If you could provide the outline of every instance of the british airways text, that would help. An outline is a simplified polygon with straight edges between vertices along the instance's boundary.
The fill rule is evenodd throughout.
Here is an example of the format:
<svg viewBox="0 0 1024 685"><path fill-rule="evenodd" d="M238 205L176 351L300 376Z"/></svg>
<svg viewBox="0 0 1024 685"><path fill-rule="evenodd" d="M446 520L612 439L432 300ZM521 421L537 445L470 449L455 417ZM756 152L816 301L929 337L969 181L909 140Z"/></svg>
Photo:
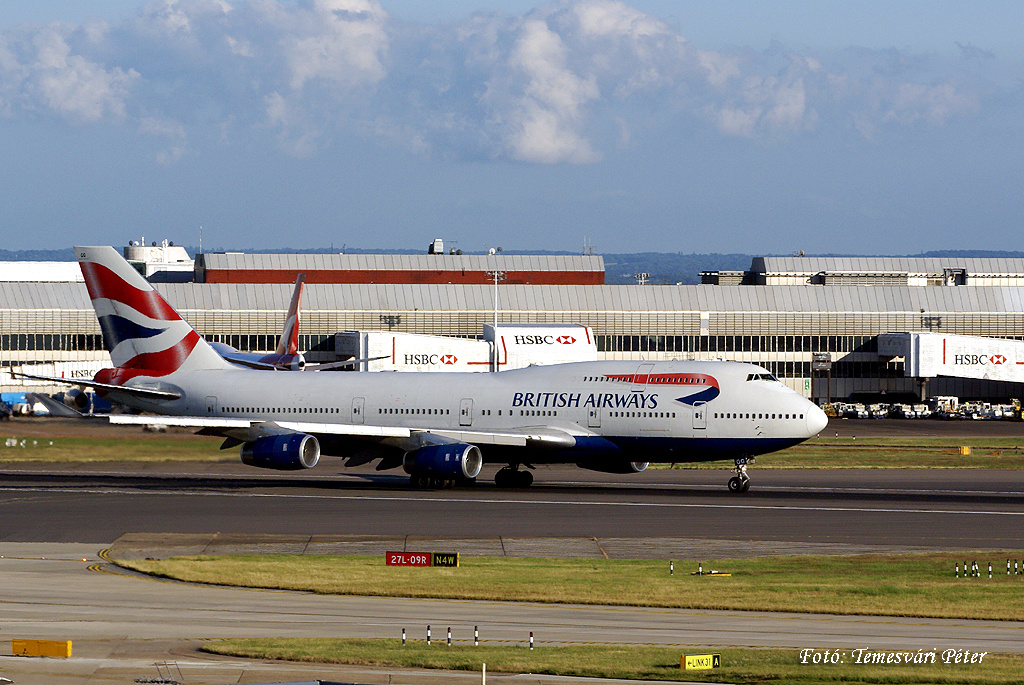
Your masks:
<svg viewBox="0 0 1024 685"><path fill-rule="evenodd" d="M556 393L552 392L530 393L517 392L513 394L512 407L519 407L555 408L570 407L624 408L655 409L658 405L658 394L628 393L591 393L587 395L580 393Z"/></svg>

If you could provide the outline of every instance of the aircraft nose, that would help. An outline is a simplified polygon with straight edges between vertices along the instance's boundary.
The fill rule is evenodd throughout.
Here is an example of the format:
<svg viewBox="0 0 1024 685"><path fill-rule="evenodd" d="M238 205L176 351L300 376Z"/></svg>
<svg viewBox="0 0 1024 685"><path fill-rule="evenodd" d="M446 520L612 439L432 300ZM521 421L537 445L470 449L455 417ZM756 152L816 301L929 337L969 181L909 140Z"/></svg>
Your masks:
<svg viewBox="0 0 1024 685"><path fill-rule="evenodd" d="M815 405L811 404L806 413L806 421L808 434L812 436L817 434L827 426L828 422L828 418L824 412L820 408Z"/></svg>

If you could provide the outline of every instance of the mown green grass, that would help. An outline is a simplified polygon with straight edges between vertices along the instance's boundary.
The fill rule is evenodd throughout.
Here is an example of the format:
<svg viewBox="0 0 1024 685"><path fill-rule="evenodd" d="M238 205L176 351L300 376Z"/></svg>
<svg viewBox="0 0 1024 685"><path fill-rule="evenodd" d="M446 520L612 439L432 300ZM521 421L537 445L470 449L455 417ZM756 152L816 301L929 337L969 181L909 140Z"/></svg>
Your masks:
<svg viewBox="0 0 1024 685"><path fill-rule="evenodd" d="M532 652L526 646L456 645L447 648L443 639L427 647L423 640L411 640L403 647L399 639L349 640L325 639L293 639L223 640L207 643L202 648L208 652L250 658L377 666L476 671L486 662L488 672L551 674L565 676L653 680L749 683L777 682L810 685L833 683L1007 684L1024 682L1024 655L990 654L983 657L979 665L942 664L942 647L935 658L937 664L885 665L856 664L852 649L841 649L845 663L825 665L801 662L799 649L688 649L640 645L537 646ZM721 655L721 668L709 671L681 670L679 660L683 653L717 653Z"/></svg>
<svg viewBox="0 0 1024 685"><path fill-rule="evenodd" d="M1024 620L1024 575L1005 575L1005 559L1024 559L1024 552L1017 550L956 555L949 553L895 555L789 556L746 559L702 560L704 570L733 574L729 577L693 576L698 560L675 560L675 574L670 576L668 560L544 559L464 557L459 568L416 568L385 566L383 556L226 555L115 561L123 566L146 573L185 581L237 586L297 590L328 594L521 601L709 609L783 611L840 614L887 615L977 619ZM954 563L975 560L986 570L985 578L954 578ZM994 579L987 579L987 563L993 562Z"/></svg>
<svg viewBox="0 0 1024 685"><path fill-rule="evenodd" d="M850 438L813 438L795 447L758 459L758 467L793 468L987 468L1013 469L1024 468L1024 428L1020 437L997 437L975 438L964 437L938 438L921 438L917 437L856 439ZM971 455L960 455L960 446L971 446Z"/></svg>
<svg viewBox="0 0 1024 685"><path fill-rule="evenodd" d="M983 469L1024 469L1024 428L1020 437L991 437L897 438L875 437L865 439L843 438L813 438L799 445L756 458L756 467L770 469L811 468L960 468ZM651 468L701 469L721 469L723 461L691 464L652 464ZM960 455L960 446L971 446L971 455Z"/></svg>
<svg viewBox="0 0 1024 685"><path fill-rule="evenodd" d="M202 461L209 462L238 460L238 450L222 451L218 448L223 440L217 438L197 437L190 435L164 435L141 432L130 437L71 437L56 435L30 436L23 434L19 435L16 426L4 426L5 433L0 434L0 462L51 462L58 463L117 462ZM14 438L19 443L15 446L4 446L8 438Z"/></svg>
<svg viewBox="0 0 1024 685"><path fill-rule="evenodd" d="M874 438L860 440L849 438L813 438L803 444L758 458L756 468L1002 468L1015 469L1024 468L1024 427L1020 437ZM140 431L128 437L71 437L35 431L34 435L24 431L19 435L17 422L2 427L0 435L0 462L32 461L51 462L200 461L207 462L237 460L237 450L219 450L221 439L195 436L187 433L151 434ZM710 462L698 464L677 464L674 468L731 468L731 463ZM20 442L18 447L2 447L10 436ZM973 454L964 456L958 452L961 445L971 446ZM654 468L670 466L654 464Z"/></svg>

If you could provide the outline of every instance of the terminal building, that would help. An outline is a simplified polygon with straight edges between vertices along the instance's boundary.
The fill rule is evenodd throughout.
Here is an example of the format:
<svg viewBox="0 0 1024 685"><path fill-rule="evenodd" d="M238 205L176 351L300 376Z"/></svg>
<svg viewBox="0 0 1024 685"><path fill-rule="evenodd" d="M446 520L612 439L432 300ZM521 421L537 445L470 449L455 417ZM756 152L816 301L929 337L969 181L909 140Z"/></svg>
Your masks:
<svg viewBox="0 0 1024 685"><path fill-rule="evenodd" d="M343 341L354 331L380 331L482 339L485 325L497 320L500 324L575 324L592 330L598 359L724 359L761 364L790 387L814 400L845 399L905 401L926 394L990 400L1024 397L1024 358L1016 359L1018 344L987 354L1011 371L1006 374L975 373L924 378L908 375L925 366L898 354L899 346L878 343L886 333L924 333L985 338L986 351L1004 341L1024 340L1024 259L755 257L747 272L704 272L701 285L604 285L601 257L432 254L395 261L396 268L378 268L394 255L359 255L357 260L330 259L327 269L322 255L197 255L192 282L166 282L154 277L155 287L205 338L246 351L273 351L298 271L308 274L302 305L300 348L311 363L335 362L348 356ZM109 363L83 282L10 280L0 265L0 362L4 367L52 363L36 373L78 374ZM3 391L25 390L5 373L1 382ZM424 271L443 276L418 281ZM559 275L546 281L534 280L544 273ZM373 272L354 281L353 271ZM492 282L495 270L506 279Z"/></svg>

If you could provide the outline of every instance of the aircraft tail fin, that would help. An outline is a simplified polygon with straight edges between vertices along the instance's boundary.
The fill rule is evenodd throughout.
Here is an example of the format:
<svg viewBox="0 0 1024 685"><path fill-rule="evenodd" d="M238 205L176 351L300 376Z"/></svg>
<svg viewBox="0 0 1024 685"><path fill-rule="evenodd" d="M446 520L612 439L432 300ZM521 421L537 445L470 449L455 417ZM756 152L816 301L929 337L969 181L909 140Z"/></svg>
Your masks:
<svg viewBox="0 0 1024 685"><path fill-rule="evenodd" d="M305 278L305 273L299 273L296 279L293 293L283 329L275 353L279 355L298 355L298 342L301 300Z"/></svg>
<svg viewBox="0 0 1024 685"><path fill-rule="evenodd" d="M166 376L182 369L218 369L230 367L163 298L144 277L123 259L114 248L108 246L74 247L102 333L104 344L122 381L135 376Z"/></svg>

